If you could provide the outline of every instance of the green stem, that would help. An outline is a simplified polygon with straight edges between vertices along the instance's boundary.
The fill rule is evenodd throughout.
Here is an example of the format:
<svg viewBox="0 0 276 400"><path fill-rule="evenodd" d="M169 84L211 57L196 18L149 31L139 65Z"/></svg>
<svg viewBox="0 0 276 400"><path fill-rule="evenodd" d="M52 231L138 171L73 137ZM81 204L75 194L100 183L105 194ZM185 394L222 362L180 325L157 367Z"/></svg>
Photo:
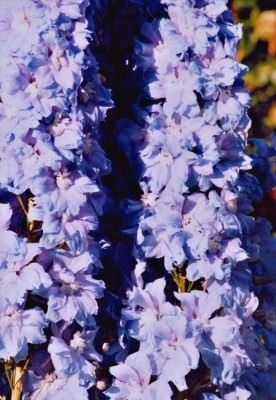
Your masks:
<svg viewBox="0 0 276 400"><path fill-rule="evenodd" d="M186 291L186 279L180 272L174 271L173 270L172 275L173 279L176 284L178 288L178 292L181 293L187 292Z"/></svg>
<svg viewBox="0 0 276 400"><path fill-rule="evenodd" d="M8 368L6 363L4 363L4 368L7 379L11 390L12 390L12 385L13 387L12 380L12 379Z"/></svg>
<svg viewBox="0 0 276 400"><path fill-rule="evenodd" d="M18 194L17 199L26 217L28 216L28 212L20 195L19 196Z"/></svg>
<svg viewBox="0 0 276 400"><path fill-rule="evenodd" d="M30 361L30 359L27 359L25 363L22 368L22 372L20 376L17 380L14 385L15 386L21 381L26 371L28 365Z"/></svg>
<svg viewBox="0 0 276 400"><path fill-rule="evenodd" d="M13 372L13 382L14 382L11 393L11 400L21 400L22 391L23 387L22 382L22 367L18 366L16 366Z"/></svg>
<svg viewBox="0 0 276 400"><path fill-rule="evenodd" d="M189 293L192 289L194 284L194 282L189 282L188 291Z"/></svg>

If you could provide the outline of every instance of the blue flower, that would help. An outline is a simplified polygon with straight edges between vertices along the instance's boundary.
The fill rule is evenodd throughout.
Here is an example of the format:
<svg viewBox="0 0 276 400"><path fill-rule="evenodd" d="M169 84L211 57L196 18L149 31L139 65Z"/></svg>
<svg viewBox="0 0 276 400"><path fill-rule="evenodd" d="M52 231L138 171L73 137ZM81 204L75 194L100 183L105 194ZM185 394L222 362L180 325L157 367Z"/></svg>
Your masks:
<svg viewBox="0 0 276 400"><path fill-rule="evenodd" d="M36 262L32 261L38 254L40 250L38 246L34 243L26 243L26 252L24 257L22 260L15 262L10 262L5 269L0 270L0 284L5 290L0 296L5 298L12 304L22 304L25 300L28 290L33 291L38 294L42 294L44 290L49 289L52 283L50 276L45 271L42 265Z"/></svg>
<svg viewBox="0 0 276 400"><path fill-rule="evenodd" d="M130 355L126 358L125 362L110 368L111 374L116 378L113 384L109 389L105 391L109 398L113 400L121 400L125 399L134 400L142 398L148 400L157 400L163 397L166 398L170 398L172 392L168 384L164 381L158 380L150 384L152 370L149 358L145 353L140 351Z"/></svg>
<svg viewBox="0 0 276 400"><path fill-rule="evenodd" d="M93 343L96 331L88 331L80 332L78 330L70 341L69 345L63 340L60 338L52 337L49 344L48 349L58 377L63 378L67 378L76 375L78 378L79 384L87 388L91 387L95 382L95 361L101 361L101 358L94 348Z"/></svg>
<svg viewBox="0 0 276 400"><path fill-rule="evenodd" d="M39 396L40 400L47 400L51 398L57 400L66 400L69 398L73 400L88 400L88 393L86 389L79 384L79 380L76 374L67 378L65 377L57 377L55 373L50 374L46 374L45 378L38 381L39 385L37 389L32 392L29 398L32 400ZM27 393L27 391L24 392Z"/></svg>
<svg viewBox="0 0 276 400"><path fill-rule="evenodd" d="M2 55L4 60L9 60L9 55L24 56L29 53L35 53L38 49L40 44L40 33L45 32L49 27L49 22L45 16L45 12L44 8L30 0L25 0L24 3L19 4L16 10L12 10L11 4L8 0L1 1L0 12L1 17L0 22L0 27L1 39L0 43L1 49L4 51ZM13 39L8 41L2 38L9 37Z"/></svg>
<svg viewBox="0 0 276 400"><path fill-rule="evenodd" d="M104 285L103 281L93 279L90 274L83 271L87 267L79 262L84 261L85 258L75 257L76 264L74 266L74 257L63 257L64 264L59 262L63 260L60 257L55 264L55 260L50 274L54 282L48 291L48 305L47 318L53 322L57 322L61 320L71 322L75 320L82 326L94 324L94 320L93 315L97 314L98 308L97 299L103 296ZM75 268L75 272L70 269L70 263ZM81 270L76 269L78 264L81 268ZM69 267L65 264L69 262Z"/></svg>
<svg viewBox="0 0 276 400"><path fill-rule="evenodd" d="M7 262L20 261L24 258L25 250L25 244L23 240L14 232L8 229L10 225L12 214L12 210L10 205L7 203L5 204L0 204L0 230L1 234L0 249L0 267L5 266Z"/></svg>
<svg viewBox="0 0 276 400"><path fill-rule="evenodd" d="M28 343L37 344L45 342L46 340L43 330L48 324L48 323L42 310L38 307L28 310L20 309L17 305L13 305L2 298L0 298L0 314L1 318L0 335L0 357L7 361L10 357L14 358L17 362L25 359L28 354Z"/></svg>
<svg viewBox="0 0 276 400"><path fill-rule="evenodd" d="M53 13L54 18L57 18L58 13L65 15L71 19L78 19L83 16L83 11L85 4L86 6L86 1L84 0L69 0L71 1L65 0L36 0L37 2L42 4L46 6L48 9L48 11Z"/></svg>

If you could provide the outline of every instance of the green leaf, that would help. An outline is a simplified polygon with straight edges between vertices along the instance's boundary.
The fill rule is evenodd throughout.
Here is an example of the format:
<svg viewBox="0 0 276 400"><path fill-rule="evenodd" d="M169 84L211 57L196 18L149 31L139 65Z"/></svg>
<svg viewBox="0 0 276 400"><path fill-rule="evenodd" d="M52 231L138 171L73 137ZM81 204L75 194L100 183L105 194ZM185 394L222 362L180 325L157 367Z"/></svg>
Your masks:
<svg viewBox="0 0 276 400"><path fill-rule="evenodd" d="M233 3L236 8L250 8L257 7L257 1L255 0L235 0Z"/></svg>

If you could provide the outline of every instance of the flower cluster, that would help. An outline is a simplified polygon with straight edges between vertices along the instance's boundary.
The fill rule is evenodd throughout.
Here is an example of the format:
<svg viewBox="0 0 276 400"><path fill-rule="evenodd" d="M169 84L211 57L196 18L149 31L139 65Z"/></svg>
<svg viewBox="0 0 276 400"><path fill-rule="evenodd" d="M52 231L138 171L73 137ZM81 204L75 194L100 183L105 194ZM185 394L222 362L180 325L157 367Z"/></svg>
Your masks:
<svg viewBox="0 0 276 400"><path fill-rule="evenodd" d="M243 86L242 78L247 68L235 60L237 44L241 37L241 26L234 25L225 1L173 0L163 2L163 14L160 19L160 10L145 17L144 7L155 2L134 2L144 19L131 60L124 54L127 64L132 63L134 72L140 79L140 92L132 106L117 123L118 143L124 151L135 174L139 173L140 188L143 193L139 202L133 199L128 202L128 223L133 222L127 233L137 232L134 255L138 262L132 274L133 289L128 290L120 324L121 343L131 354L122 362L125 356L120 354L116 358L122 363L109 369L115 380L107 393L110 398L118 400L147 398L159 400L161 391L167 398L182 393L183 398L226 399L275 398L271 380L274 352L272 348L273 332L270 332L270 343L266 336L266 328L260 321L272 306L273 300L264 306L259 294L260 278L273 264L264 253L275 250L275 242L271 234L271 227L266 220L252 217L253 203L262 200L262 190L258 181L249 171L252 167L252 159L246 154L247 134L250 123L247 113L250 98ZM139 350L133 353L132 346L133 339L139 344ZM274 282L271 276L266 283ZM127 118L130 112L133 120Z"/></svg>
<svg viewBox="0 0 276 400"><path fill-rule="evenodd" d="M275 188L275 138L271 136L271 145L253 138L254 152L248 152L247 133L250 123L247 112L251 100L242 83L246 67L236 61L236 49L241 36L241 26L234 24L225 0L24 0L17 5L14 0L3 0L0 5L0 125L2 138L0 146L0 289L0 383L0 398L16 400L71 399L150 400L171 399L224 400L275 399L275 289L276 277L273 265L276 247L271 224L259 211L263 195Z"/></svg>
<svg viewBox="0 0 276 400"><path fill-rule="evenodd" d="M91 42L93 23L91 12L86 19L85 14L89 2L85 0L26 0L19 2L3 0L0 6L0 76L0 125L1 129L0 218L1 239L0 250L0 313L1 317L0 340L0 357L6 371L1 394L8 395L10 389L13 400L21 398L22 377L26 371L23 390L23 399L44 398L64 398L65 390L76 393L78 399L88 399L87 390L96 382L95 369L101 358L93 345L97 329L94 316L98 313L98 299L103 297L105 283L96 277L101 265L99 257L100 245L93 237L104 202L104 197L101 186L101 177L109 171L109 163L99 144L99 125L111 103L110 92L102 86L97 64L88 46Z"/></svg>

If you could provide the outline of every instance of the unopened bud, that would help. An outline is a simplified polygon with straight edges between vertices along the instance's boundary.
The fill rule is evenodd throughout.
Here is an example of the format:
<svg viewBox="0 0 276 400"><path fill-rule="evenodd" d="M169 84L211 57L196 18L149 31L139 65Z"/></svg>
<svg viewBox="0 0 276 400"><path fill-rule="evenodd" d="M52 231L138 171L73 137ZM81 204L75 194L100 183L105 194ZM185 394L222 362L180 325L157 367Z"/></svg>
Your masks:
<svg viewBox="0 0 276 400"><path fill-rule="evenodd" d="M104 380L101 380L97 381L97 382L96 386L98 390L103 391L106 389L107 385L106 381Z"/></svg>
<svg viewBox="0 0 276 400"><path fill-rule="evenodd" d="M102 351L105 352L107 352L110 348L110 344L108 342L104 342L106 343L103 343L102 347Z"/></svg>

